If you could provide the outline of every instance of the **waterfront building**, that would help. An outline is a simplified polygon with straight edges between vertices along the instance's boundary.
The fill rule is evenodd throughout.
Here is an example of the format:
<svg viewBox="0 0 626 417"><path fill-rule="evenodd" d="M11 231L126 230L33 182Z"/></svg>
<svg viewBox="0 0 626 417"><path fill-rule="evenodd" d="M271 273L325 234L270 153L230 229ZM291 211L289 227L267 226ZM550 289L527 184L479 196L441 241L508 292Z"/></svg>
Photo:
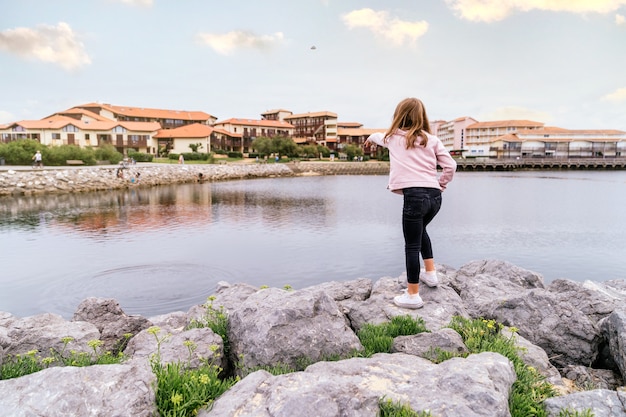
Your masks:
<svg viewBox="0 0 626 417"><path fill-rule="evenodd" d="M347 145L353 145L361 147L364 151L364 155L372 155L372 147L365 147L364 143L371 134L378 132L386 132L386 129L381 129L363 128L363 124L356 122L338 122L337 147L339 151Z"/></svg>
<svg viewBox="0 0 626 417"><path fill-rule="evenodd" d="M318 112L311 112L300 114L294 114L284 117L284 120L294 126L293 140L298 144L304 144L311 143L325 146L332 150L336 149L337 141L337 114L329 111L322 111Z"/></svg>
<svg viewBox="0 0 626 417"><path fill-rule="evenodd" d="M475 122L465 127L465 136L466 140L460 148L464 157L488 157L492 155L491 144L494 140L507 135L513 135L521 131L527 131L535 129L543 128L544 124L540 122L525 120L503 120L499 121Z"/></svg>
<svg viewBox="0 0 626 417"><path fill-rule="evenodd" d="M252 142L258 137L292 137L294 133L294 126L286 121L261 119L262 120L232 118L214 123L214 144L219 149L247 153L252 151Z"/></svg>
<svg viewBox="0 0 626 417"><path fill-rule="evenodd" d="M171 129L162 129L157 132L154 137L158 144L158 149L162 149L166 151L179 154L182 153L192 152L190 145L198 145L196 150L200 153L209 153L213 151L211 139L216 128L203 124L195 123Z"/></svg>
<svg viewBox="0 0 626 417"><path fill-rule="evenodd" d="M431 124L431 132L438 137L453 156L460 156L467 145L467 130L469 126L475 125L477 121L470 117L460 117L448 122L442 121L437 121Z"/></svg>

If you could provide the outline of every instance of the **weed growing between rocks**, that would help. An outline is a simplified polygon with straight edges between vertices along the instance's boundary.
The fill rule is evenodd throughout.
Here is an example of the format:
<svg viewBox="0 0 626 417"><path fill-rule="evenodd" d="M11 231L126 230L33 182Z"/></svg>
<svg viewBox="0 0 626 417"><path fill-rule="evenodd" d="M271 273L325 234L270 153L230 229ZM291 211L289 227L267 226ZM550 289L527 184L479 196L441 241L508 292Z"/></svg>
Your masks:
<svg viewBox="0 0 626 417"><path fill-rule="evenodd" d="M500 332L503 326L493 320L477 319L466 319L458 316L453 318L448 326L459 333L471 354L486 352L497 352L508 358L513 364L517 377L509 397L509 407L512 417L543 417L547 415L542 402L546 399L557 395L552 387L538 371L532 367L525 364L520 357L514 339L503 336ZM451 355L441 355L439 362L448 359ZM511 332L515 333L517 329L511 327Z"/></svg>
<svg viewBox="0 0 626 417"><path fill-rule="evenodd" d="M32 350L24 354L8 355L4 359L0 368L0 380L16 378L37 372L52 366L68 366L81 367L102 364L118 364L123 362L126 358L121 351L116 354L109 351L102 351L101 348L104 343L100 340L90 340L87 344L94 352L78 352L74 350L67 350L68 344L74 340L72 337L65 337L60 340L63 342L63 348L60 352L54 349L50 349L48 356L42 357L37 350ZM133 335L127 334L124 338L128 339Z"/></svg>
<svg viewBox="0 0 626 417"><path fill-rule="evenodd" d="M222 305L218 309L212 305L216 298L215 296L209 296L204 306L206 312L200 320L192 319L190 323L186 328L187 330L193 328L210 328L213 332L221 337L223 341L224 356L228 358L229 356L230 348L228 334L228 318Z"/></svg>
<svg viewBox="0 0 626 417"><path fill-rule="evenodd" d="M390 399L381 399L379 402L379 417L432 417L431 413L426 411L418 412L414 411L408 405L402 404L399 402L394 402Z"/></svg>
<svg viewBox="0 0 626 417"><path fill-rule="evenodd" d="M568 409L564 409L566 410L561 410L559 414L559 417L595 417L595 414L589 409L588 409L584 411L576 411Z"/></svg>
<svg viewBox="0 0 626 417"><path fill-rule="evenodd" d="M391 322L377 325L366 324L356 333L359 339L364 348L363 356L368 357L376 353L390 353L393 343L393 339L398 336L405 336L428 332L422 319L414 319L410 316L406 315L404 316L397 316L392 318Z"/></svg>
<svg viewBox="0 0 626 417"><path fill-rule="evenodd" d="M197 347L194 342L188 340L185 344L189 350L189 357L187 362L161 363L160 350L161 343L170 335L159 337L160 327L154 326L148 329L149 333L154 335L157 342L157 351L150 359L152 370L156 377L155 390L155 398L157 411L161 417L184 417L197 415L198 410L205 407L210 407L213 401L235 384L240 379L236 378L220 379L219 375L222 369L205 361L197 368L190 368L192 355Z"/></svg>

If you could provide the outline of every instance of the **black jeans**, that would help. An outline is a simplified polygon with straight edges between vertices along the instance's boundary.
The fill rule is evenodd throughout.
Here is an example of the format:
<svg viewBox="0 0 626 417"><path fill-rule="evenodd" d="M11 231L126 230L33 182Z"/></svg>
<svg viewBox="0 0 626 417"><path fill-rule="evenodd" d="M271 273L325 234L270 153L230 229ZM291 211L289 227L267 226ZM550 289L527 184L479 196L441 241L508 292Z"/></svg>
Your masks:
<svg viewBox="0 0 626 417"><path fill-rule="evenodd" d="M439 211L441 207L442 199L440 190L435 188L412 187L403 189L403 194L404 198L402 220L403 231L405 243L405 258L408 283L414 284L419 283L420 267L420 253L423 259L429 259L433 258L433 254L431 242L427 232L426 227L433 219Z"/></svg>

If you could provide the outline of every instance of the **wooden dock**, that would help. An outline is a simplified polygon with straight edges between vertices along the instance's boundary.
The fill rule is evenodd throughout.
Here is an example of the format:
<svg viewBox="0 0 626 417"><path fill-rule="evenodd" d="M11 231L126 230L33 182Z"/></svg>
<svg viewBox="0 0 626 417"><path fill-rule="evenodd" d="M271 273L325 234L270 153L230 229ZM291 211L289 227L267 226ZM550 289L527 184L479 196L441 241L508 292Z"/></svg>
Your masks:
<svg viewBox="0 0 626 417"><path fill-rule="evenodd" d="M512 159L456 159L457 163L457 171L507 171L537 169L540 170L621 170L626 169L626 157L620 157L618 158L571 158L567 159L561 158L534 158Z"/></svg>

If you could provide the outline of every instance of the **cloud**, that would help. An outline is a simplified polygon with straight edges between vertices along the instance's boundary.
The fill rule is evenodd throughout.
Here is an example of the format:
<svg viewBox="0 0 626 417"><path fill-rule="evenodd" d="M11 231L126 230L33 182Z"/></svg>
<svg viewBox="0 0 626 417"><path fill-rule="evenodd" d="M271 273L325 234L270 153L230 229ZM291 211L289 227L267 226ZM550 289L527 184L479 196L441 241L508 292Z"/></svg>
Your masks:
<svg viewBox="0 0 626 417"><path fill-rule="evenodd" d="M604 14L617 11L621 6L626 5L626 0L445 0L449 7L455 11L457 15L463 19L471 21L475 21L492 22L502 20L511 14L517 11L526 12L533 10L538 10L558 12L567 12L584 14L587 13L600 13Z"/></svg>
<svg viewBox="0 0 626 417"><path fill-rule="evenodd" d="M152 7L153 3L153 0L111 0L114 1L120 2L122 3L133 6L148 7L146 8Z"/></svg>
<svg viewBox="0 0 626 417"><path fill-rule="evenodd" d="M397 18L390 18L388 12L384 11L375 11L368 8L361 9L353 11L342 16L343 21L349 29L362 27L367 29L389 41L394 45L399 46L406 42L413 43L427 32L429 24L425 21L415 21L417 22L404 21Z"/></svg>
<svg viewBox="0 0 626 417"><path fill-rule="evenodd" d="M249 32L239 31L232 31L225 34L219 34L201 33L197 35L200 41L213 49L220 54L227 55L240 48L246 48L255 49L263 51L269 50L283 41L284 36L282 32L277 32L272 35L265 35L259 36Z"/></svg>
<svg viewBox="0 0 626 417"><path fill-rule="evenodd" d="M506 120L531 120L545 123L549 122L552 118L548 113L533 110L522 107L514 106L508 106L504 107L498 108L491 112L480 115L479 121Z"/></svg>
<svg viewBox="0 0 626 417"><path fill-rule="evenodd" d="M613 92L606 95L601 98L606 101L617 102L622 102L626 101L626 88L619 88Z"/></svg>
<svg viewBox="0 0 626 417"><path fill-rule="evenodd" d="M623 25L625 22L626 24L626 19L623 15L617 14L615 16L615 21L617 25Z"/></svg>
<svg viewBox="0 0 626 417"><path fill-rule="evenodd" d="M28 28L22 28L10 29L0 32L0 49L28 59L34 59L58 65L67 70L73 70L91 64L91 60L84 50L84 45L80 41L67 23L61 22L57 26L41 25L34 29Z"/></svg>

